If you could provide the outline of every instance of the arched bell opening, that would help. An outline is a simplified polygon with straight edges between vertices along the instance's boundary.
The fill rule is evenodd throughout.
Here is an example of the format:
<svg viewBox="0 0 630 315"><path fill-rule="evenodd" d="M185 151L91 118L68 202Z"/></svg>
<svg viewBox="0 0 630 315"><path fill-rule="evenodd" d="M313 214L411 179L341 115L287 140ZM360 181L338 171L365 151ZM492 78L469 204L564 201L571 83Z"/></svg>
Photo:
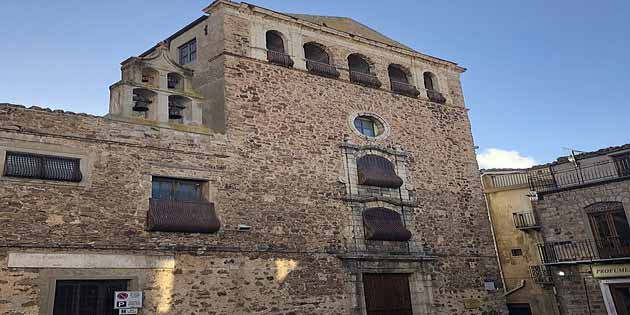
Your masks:
<svg viewBox="0 0 630 315"><path fill-rule="evenodd" d="M170 89L179 91L183 91L184 89L184 77L177 73L168 73L167 78L167 88Z"/></svg>
<svg viewBox="0 0 630 315"><path fill-rule="evenodd" d="M157 98L157 93L146 89L140 88L136 88L138 89L133 89L133 97L132 101L133 105L132 110L142 116L146 117L146 113L150 111L155 106Z"/></svg>
<svg viewBox="0 0 630 315"><path fill-rule="evenodd" d="M142 70L141 78L141 82L146 85L157 88L159 87L159 75L158 71L152 68L148 67L144 67Z"/></svg>
<svg viewBox="0 0 630 315"><path fill-rule="evenodd" d="M192 104L191 100L185 97L177 95L172 95L168 97L168 106L169 120L179 120L180 122L186 117L186 113L189 112Z"/></svg>

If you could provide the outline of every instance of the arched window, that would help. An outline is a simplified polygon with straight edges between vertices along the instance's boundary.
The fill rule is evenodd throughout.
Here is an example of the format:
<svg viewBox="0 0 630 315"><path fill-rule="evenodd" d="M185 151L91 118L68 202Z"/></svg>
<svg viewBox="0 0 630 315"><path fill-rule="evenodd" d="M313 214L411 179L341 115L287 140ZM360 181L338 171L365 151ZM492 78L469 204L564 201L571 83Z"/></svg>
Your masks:
<svg viewBox="0 0 630 315"><path fill-rule="evenodd" d="M390 81L395 82L408 84L409 82L407 75L401 66L391 64L388 68L388 72L390 80Z"/></svg>
<svg viewBox="0 0 630 315"><path fill-rule="evenodd" d="M434 102L443 104L446 100L444 96L438 91L438 82L436 76L430 72L426 72L423 74L424 84L427 93L427 97Z"/></svg>
<svg viewBox="0 0 630 315"><path fill-rule="evenodd" d="M305 58L308 60L326 64L330 64L330 59L328 54L322 46L313 42L309 42L304 45Z"/></svg>
<svg viewBox="0 0 630 315"><path fill-rule="evenodd" d="M377 77L371 74L370 64L364 56L355 53L348 56L348 64L350 75L350 81L366 86L370 87L379 88L381 84Z"/></svg>
<svg viewBox="0 0 630 315"><path fill-rule="evenodd" d="M433 73L429 72L426 72L423 74L424 80L425 89L435 91L437 91L437 87L435 83L435 77Z"/></svg>
<svg viewBox="0 0 630 315"><path fill-rule="evenodd" d="M403 184L403 180L396 173L394 164L386 158L376 155L369 154L357 159L358 185L364 185L388 188L400 188Z"/></svg>
<svg viewBox="0 0 630 315"><path fill-rule="evenodd" d="M266 44L268 61L272 63L288 67L292 67L294 63L290 57L286 53L284 40L280 32L274 30L266 31Z"/></svg>
<svg viewBox="0 0 630 315"><path fill-rule="evenodd" d="M407 230L400 214L395 211L386 208L379 207L366 209L362 214L364 223L365 239L367 240L390 241L406 241L410 240L412 236L411 232Z"/></svg>
<svg viewBox="0 0 630 315"><path fill-rule="evenodd" d="M310 72L327 77L338 78L340 74L337 70L331 63L330 57L323 46L316 43L311 42L304 45L304 50L307 68Z"/></svg>
<svg viewBox="0 0 630 315"><path fill-rule="evenodd" d="M285 53L285 50L284 41L281 34L279 32L275 31L268 31L266 34L266 46L267 50L268 50L281 53Z"/></svg>
<svg viewBox="0 0 630 315"><path fill-rule="evenodd" d="M409 84L409 75L407 71L403 67L399 65L391 64L388 68L388 72L390 80L391 86L392 91L399 94L406 95L412 97L416 97L421 93L413 85Z"/></svg>
<svg viewBox="0 0 630 315"><path fill-rule="evenodd" d="M367 74L370 74L370 65L366 59L366 58L358 54L352 54L348 56L348 65L349 69L351 72L355 72Z"/></svg>

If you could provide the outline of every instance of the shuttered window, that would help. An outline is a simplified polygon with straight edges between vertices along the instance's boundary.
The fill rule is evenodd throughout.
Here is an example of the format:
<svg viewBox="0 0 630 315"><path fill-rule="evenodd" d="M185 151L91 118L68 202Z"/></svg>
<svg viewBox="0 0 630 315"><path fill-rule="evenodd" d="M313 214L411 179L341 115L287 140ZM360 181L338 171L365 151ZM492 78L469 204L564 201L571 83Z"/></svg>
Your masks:
<svg viewBox="0 0 630 315"><path fill-rule="evenodd" d="M6 154L3 176L50 180L76 182L80 182L82 178L80 167L80 159L64 157L18 152L7 151Z"/></svg>

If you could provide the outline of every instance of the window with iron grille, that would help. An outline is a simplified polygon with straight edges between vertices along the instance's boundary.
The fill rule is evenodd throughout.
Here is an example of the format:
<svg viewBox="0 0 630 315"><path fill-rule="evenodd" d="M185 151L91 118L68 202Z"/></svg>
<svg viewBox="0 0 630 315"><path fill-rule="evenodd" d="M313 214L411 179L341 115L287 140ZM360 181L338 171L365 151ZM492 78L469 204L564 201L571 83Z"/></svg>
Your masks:
<svg viewBox="0 0 630 315"><path fill-rule="evenodd" d="M179 63L183 65L186 64L196 61L196 51L197 53L196 39L192 39L192 40L186 43L179 47Z"/></svg>
<svg viewBox="0 0 630 315"><path fill-rule="evenodd" d="M192 201L199 201L204 200L202 192L202 187L204 182L200 181L158 177L154 177L152 181L152 198L158 200Z"/></svg>
<svg viewBox="0 0 630 315"><path fill-rule="evenodd" d="M6 153L3 176L26 178L50 180L76 182L80 182L82 178L80 167L80 159L20 152L15 152L7 151Z"/></svg>
<svg viewBox="0 0 630 315"><path fill-rule="evenodd" d="M109 315L118 314L118 310L114 310L114 291L126 291L128 280L58 280L56 283L53 312L53 315L81 315L85 314L96 315Z"/></svg>
<svg viewBox="0 0 630 315"><path fill-rule="evenodd" d="M511 250L511 255L514 256L522 256L523 254L522 249L518 248L515 248Z"/></svg>

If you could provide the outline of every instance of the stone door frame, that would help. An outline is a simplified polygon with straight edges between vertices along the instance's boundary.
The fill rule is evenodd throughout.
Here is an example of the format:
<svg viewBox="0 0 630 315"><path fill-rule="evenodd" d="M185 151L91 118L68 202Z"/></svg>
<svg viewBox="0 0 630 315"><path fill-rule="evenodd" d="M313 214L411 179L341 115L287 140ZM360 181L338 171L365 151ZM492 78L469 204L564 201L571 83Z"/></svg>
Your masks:
<svg viewBox="0 0 630 315"><path fill-rule="evenodd" d="M610 288L610 285L617 284L630 284L630 278L620 278L616 279L600 280L600 286L602 293L607 312L610 315L618 315L615 307L614 302Z"/></svg>

